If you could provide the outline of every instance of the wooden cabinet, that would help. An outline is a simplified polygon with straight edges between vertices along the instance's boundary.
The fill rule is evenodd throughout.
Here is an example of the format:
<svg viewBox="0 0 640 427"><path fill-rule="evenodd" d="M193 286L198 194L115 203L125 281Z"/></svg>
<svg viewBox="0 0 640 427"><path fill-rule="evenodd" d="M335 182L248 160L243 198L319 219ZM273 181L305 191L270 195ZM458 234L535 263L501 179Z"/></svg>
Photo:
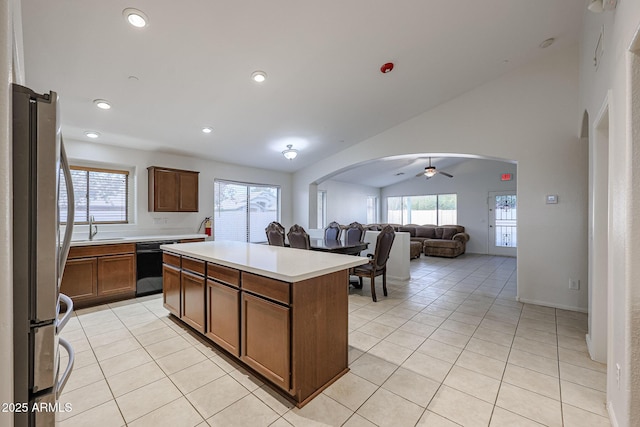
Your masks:
<svg viewBox="0 0 640 427"><path fill-rule="evenodd" d="M136 254L126 254L120 255L105 256L97 258L98 270L98 295L104 295L104 296L135 291L135 268Z"/></svg>
<svg viewBox="0 0 640 427"><path fill-rule="evenodd" d="M294 282L288 282L211 262L198 259L199 247L192 251L180 248L181 255L164 251L164 295L165 307L186 324L194 328L247 367L251 369L301 407L348 370L348 270L341 270Z"/></svg>
<svg viewBox="0 0 640 427"><path fill-rule="evenodd" d="M163 305L170 312L201 333L205 334L205 262L198 260L170 253L164 251L163 256Z"/></svg>
<svg viewBox="0 0 640 427"><path fill-rule="evenodd" d="M165 264L163 264L163 297L164 307L177 317L181 317L181 273L180 268Z"/></svg>
<svg viewBox="0 0 640 427"><path fill-rule="evenodd" d="M97 296L97 258L93 258L81 258L68 260L65 267L61 289L61 292L71 297L76 305Z"/></svg>
<svg viewBox="0 0 640 427"><path fill-rule="evenodd" d="M152 212L198 212L199 208L198 195L199 194L198 177L199 172L152 166L148 168L148 210Z"/></svg>
<svg viewBox="0 0 640 427"><path fill-rule="evenodd" d="M291 388L290 363L290 308L251 294L242 292L242 351L241 360L249 366L286 391Z"/></svg>
<svg viewBox="0 0 640 427"><path fill-rule="evenodd" d="M181 319L190 326L203 334L205 330L205 280L204 276L186 271L182 271L181 275L182 293L182 312Z"/></svg>
<svg viewBox="0 0 640 427"><path fill-rule="evenodd" d="M208 262L207 269L207 315L207 325L206 336L236 357L240 357L240 274L238 270L214 264Z"/></svg>
<svg viewBox="0 0 640 427"><path fill-rule="evenodd" d="M68 260L65 266L61 288L61 292L71 297L76 307L84 307L122 299L134 297L136 286L136 266L135 243L115 244L72 247L69 252Z"/></svg>

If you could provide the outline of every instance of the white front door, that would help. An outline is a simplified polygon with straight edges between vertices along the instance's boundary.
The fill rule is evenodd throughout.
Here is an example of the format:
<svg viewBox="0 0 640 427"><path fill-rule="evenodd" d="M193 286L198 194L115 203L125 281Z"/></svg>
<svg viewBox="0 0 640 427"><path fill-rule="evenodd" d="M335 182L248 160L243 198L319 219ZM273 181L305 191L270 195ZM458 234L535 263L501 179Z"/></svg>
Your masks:
<svg viewBox="0 0 640 427"><path fill-rule="evenodd" d="M488 246L489 254L493 255L516 256L517 252L517 196L515 191L505 191L501 192L489 192L489 244Z"/></svg>

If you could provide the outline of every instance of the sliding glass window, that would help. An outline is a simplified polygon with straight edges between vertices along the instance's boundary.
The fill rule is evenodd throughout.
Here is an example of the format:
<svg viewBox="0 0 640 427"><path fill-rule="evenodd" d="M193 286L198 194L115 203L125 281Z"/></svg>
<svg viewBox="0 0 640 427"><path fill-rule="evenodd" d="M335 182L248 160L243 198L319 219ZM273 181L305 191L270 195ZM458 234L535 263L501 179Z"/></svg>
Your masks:
<svg viewBox="0 0 640 427"><path fill-rule="evenodd" d="M453 224L457 223L457 194L441 194L437 195L403 196L387 197L387 222L398 224L434 224L438 225Z"/></svg>
<svg viewBox="0 0 640 427"><path fill-rule="evenodd" d="M220 180L214 180L214 201L213 236L215 240L228 240L250 242L266 242L265 228L271 221L279 221L280 215L280 187L260 184L253 184Z"/></svg>

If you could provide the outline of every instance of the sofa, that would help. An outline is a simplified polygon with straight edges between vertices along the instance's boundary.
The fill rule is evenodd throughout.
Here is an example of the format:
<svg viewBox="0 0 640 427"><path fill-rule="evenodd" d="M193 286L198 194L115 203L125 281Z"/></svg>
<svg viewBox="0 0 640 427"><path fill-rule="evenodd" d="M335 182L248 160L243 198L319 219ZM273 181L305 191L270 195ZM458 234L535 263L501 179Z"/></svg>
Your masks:
<svg viewBox="0 0 640 427"><path fill-rule="evenodd" d="M427 256L436 256L453 258L465 253L466 248L466 244L470 237L465 231L465 227L458 225L446 225L438 226L430 224L423 225L411 224L403 225L395 224L391 224L397 232L406 232L410 233L411 249L410 247L411 258L416 257L416 252L418 248ZM371 224L367 226L370 230L382 226L382 224ZM421 245L419 246L413 242L417 242ZM417 256L420 256L420 252L417 252Z"/></svg>

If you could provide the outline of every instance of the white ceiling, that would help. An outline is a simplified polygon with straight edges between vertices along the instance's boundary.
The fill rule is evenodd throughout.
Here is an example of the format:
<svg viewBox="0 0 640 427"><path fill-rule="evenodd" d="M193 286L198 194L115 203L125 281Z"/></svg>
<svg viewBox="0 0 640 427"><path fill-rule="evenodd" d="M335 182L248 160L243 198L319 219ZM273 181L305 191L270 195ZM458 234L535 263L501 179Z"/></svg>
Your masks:
<svg viewBox="0 0 640 427"><path fill-rule="evenodd" d="M402 0L396 1L364 0L309 2L294 0L253 0L233 1L193 0L82 0L22 0L26 83L36 91L56 90L61 98L61 121L66 138L88 140L84 132L91 129L102 133L98 143L177 153L255 167L292 172L379 133L526 63L578 42L585 0ZM136 7L147 14L151 24L143 30L128 26L121 13L127 7ZM403 158L380 163L376 168L389 167L387 175L411 161ZM300 152L297 159L288 162L280 153L290 143ZM96 109L91 102L98 97L109 100L114 106L109 112ZM269 78L262 84L254 83L249 76L256 70L264 70ZM379 72L381 64L394 61L395 69L387 75ZM537 46L548 37L556 37L556 44L544 50ZM418 159L405 175L418 173L425 166ZM365 170L353 172L354 178L372 175ZM202 126L212 126L213 133L206 135L201 132Z"/></svg>

